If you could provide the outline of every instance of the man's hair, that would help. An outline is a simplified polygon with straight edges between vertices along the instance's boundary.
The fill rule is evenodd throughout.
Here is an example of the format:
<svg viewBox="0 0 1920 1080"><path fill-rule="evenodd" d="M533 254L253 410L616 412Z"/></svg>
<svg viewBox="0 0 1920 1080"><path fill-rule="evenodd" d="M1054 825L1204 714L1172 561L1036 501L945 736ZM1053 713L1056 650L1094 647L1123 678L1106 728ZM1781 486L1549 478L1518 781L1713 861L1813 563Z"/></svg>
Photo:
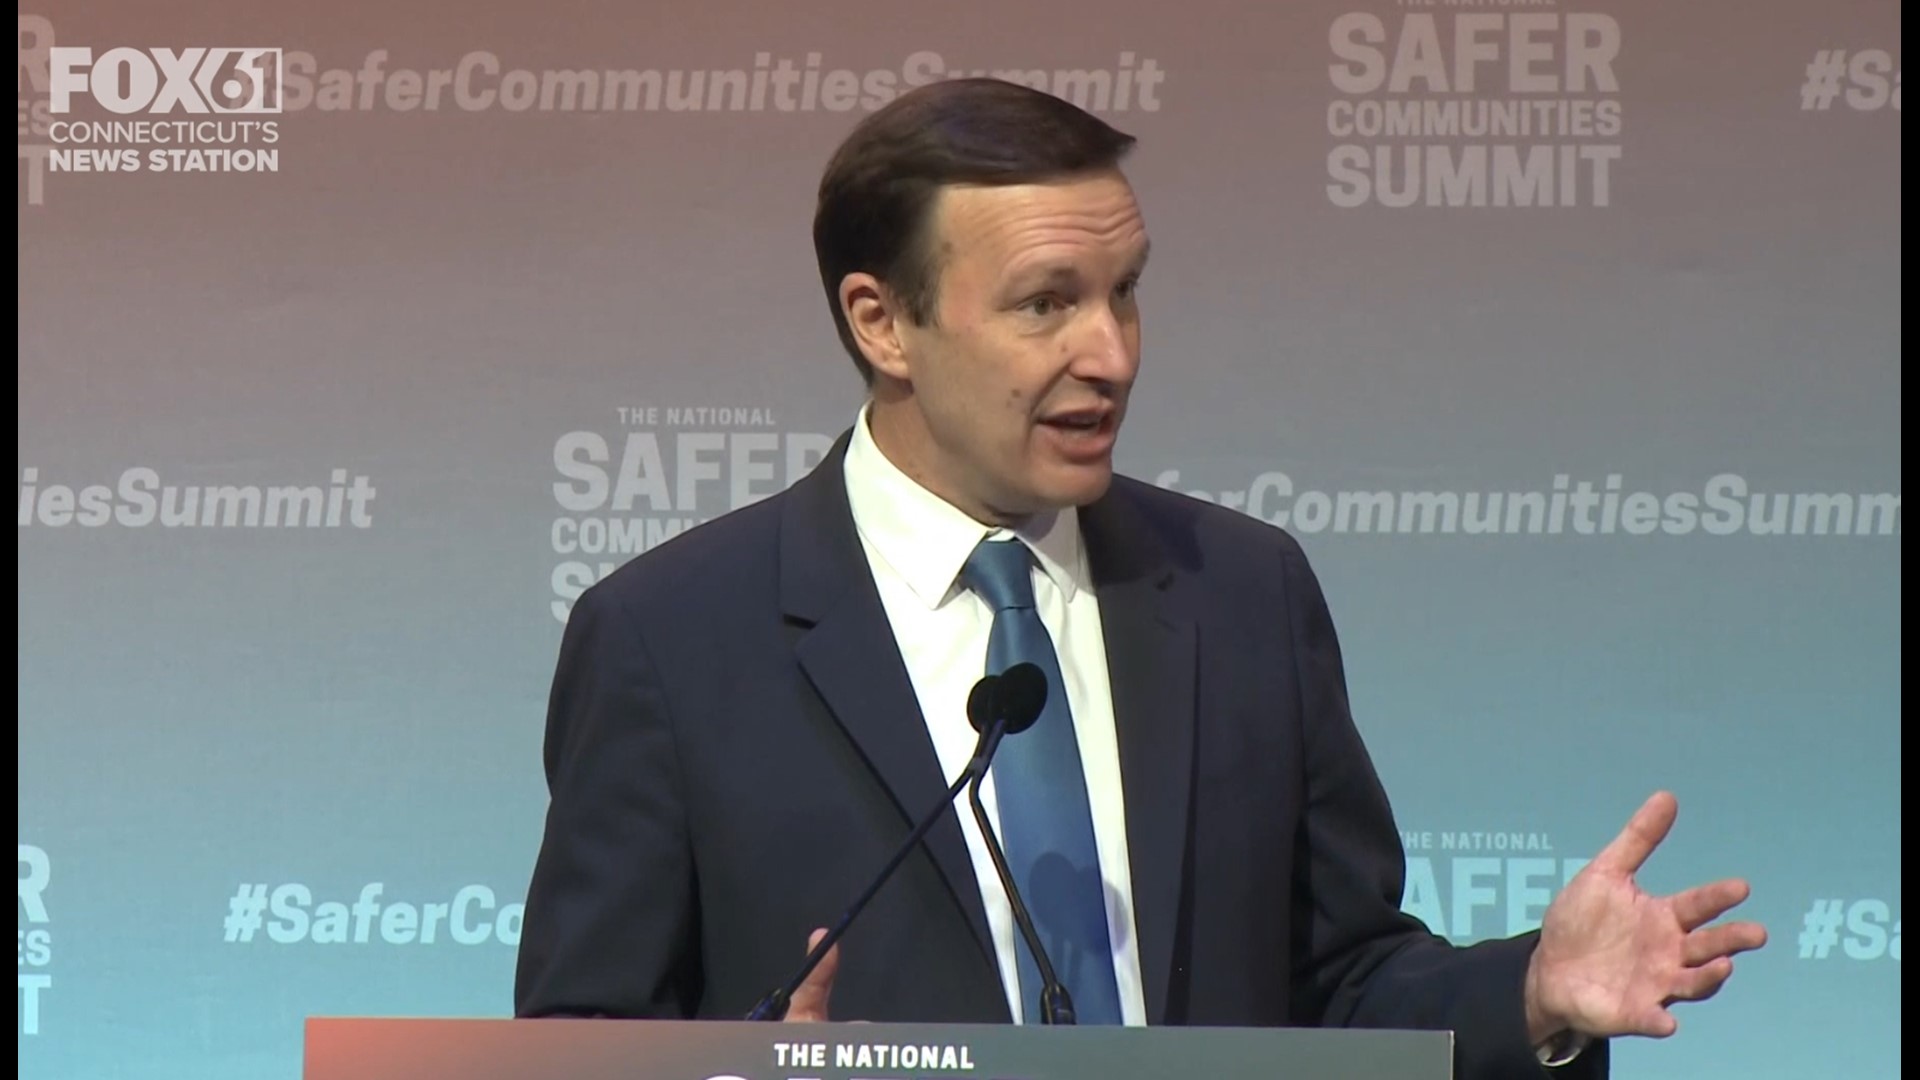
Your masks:
<svg viewBox="0 0 1920 1080"><path fill-rule="evenodd" d="M951 184L1008 185L1048 181L1115 166L1137 140L1057 96L991 77L940 81L908 92L863 120L835 152L822 177L813 228L816 256L838 334L866 383L872 384L874 370L859 349L839 299L840 283L849 273L871 273L898 297L915 326L932 324L940 266L932 242L932 210L940 189Z"/></svg>

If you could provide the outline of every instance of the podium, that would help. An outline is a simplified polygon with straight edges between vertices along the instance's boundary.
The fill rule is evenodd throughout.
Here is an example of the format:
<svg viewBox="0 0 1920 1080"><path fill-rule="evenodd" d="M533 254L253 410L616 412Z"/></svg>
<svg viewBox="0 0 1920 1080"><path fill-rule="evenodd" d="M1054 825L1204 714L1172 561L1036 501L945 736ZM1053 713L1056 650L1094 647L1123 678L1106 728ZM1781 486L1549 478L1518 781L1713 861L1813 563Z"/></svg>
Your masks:
<svg viewBox="0 0 1920 1080"><path fill-rule="evenodd" d="M589 1019L467 1019L311 1018L306 1023L303 1080L946 1080L1452 1080L1451 1032L1240 1028L1144 1028L874 1023L803 1024Z"/></svg>

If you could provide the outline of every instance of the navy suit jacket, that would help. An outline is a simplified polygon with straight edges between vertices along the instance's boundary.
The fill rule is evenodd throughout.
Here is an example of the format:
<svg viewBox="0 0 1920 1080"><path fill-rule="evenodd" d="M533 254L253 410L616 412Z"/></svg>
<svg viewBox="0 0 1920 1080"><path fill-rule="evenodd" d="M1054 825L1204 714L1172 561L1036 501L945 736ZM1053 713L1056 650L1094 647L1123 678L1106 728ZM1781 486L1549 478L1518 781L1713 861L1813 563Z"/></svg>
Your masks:
<svg viewBox="0 0 1920 1080"><path fill-rule="evenodd" d="M514 1000L517 1015L739 1018L798 966L810 929L832 923L945 790L939 764L850 515L843 477L844 436L818 467L785 492L719 518L633 560L578 599L563 638L550 700L545 761L552 802L525 909ZM1467 1080L1543 1076L1524 1029L1522 983L1535 936L1455 948L1400 911L1405 859L1387 799L1351 718L1335 631L1315 576L1290 535L1244 515L1118 476L1103 499L1079 511L1108 650L1147 1019L1150 1024L1367 1026L1455 1030L1458 1074ZM847 933L831 1005L836 1020L1005 1022L1009 1019L977 881L956 817L947 815ZM1557 1076L1604 1076L1607 1046L1596 1043Z"/></svg>

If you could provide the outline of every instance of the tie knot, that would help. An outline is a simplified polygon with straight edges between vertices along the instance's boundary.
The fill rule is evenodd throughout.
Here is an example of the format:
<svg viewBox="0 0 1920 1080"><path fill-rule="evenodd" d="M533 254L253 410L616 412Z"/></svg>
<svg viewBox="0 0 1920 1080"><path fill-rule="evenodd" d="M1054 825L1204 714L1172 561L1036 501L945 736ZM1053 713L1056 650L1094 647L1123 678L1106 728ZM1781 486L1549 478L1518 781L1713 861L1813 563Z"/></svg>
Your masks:
<svg viewBox="0 0 1920 1080"><path fill-rule="evenodd" d="M1032 556L1026 545L1018 540L998 541L983 539L969 556L962 571L962 576L967 585L996 611L1019 608L1034 608L1035 602L1031 577Z"/></svg>

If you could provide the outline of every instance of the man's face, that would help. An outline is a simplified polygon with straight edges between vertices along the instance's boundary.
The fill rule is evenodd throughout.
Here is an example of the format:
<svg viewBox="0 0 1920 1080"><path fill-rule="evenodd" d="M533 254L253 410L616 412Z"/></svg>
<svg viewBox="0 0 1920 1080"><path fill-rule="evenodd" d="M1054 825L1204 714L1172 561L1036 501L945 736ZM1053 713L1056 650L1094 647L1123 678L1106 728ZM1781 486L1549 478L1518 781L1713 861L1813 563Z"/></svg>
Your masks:
<svg viewBox="0 0 1920 1080"><path fill-rule="evenodd" d="M1138 368L1141 343L1135 286L1146 258L1148 236L1130 187L1116 169L1060 181L1016 186L957 186L943 189L934 206L929 240L936 280L934 316L926 327L895 319L903 378L875 393L874 437L904 471L978 520L1007 521L1041 511L1088 504L1104 494L1112 477L1111 453Z"/></svg>

